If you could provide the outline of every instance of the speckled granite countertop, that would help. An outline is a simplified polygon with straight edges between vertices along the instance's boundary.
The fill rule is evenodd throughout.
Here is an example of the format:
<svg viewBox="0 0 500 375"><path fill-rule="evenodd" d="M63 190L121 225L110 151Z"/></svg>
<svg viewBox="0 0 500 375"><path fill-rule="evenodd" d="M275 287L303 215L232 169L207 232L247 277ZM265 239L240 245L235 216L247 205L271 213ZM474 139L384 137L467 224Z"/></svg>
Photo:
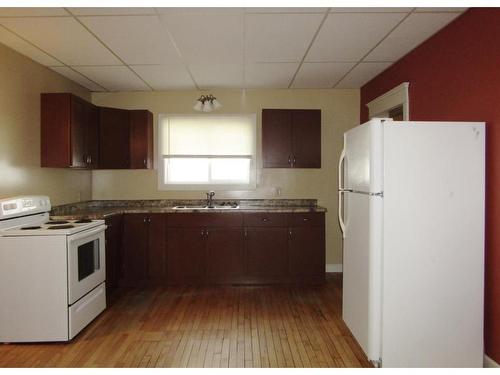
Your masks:
<svg viewBox="0 0 500 375"><path fill-rule="evenodd" d="M195 212L200 213L220 212L221 213L234 213L238 212L247 213L259 213L263 212L276 213L327 212L326 208L317 205L317 200L313 199L255 199L237 200L215 199L213 204L218 205L230 202L239 204L239 209L216 209L191 208L179 210L172 207L179 206L193 206L197 205L202 206L206 204L206 200L105 200L101 201L97 200L81 202L52 207L51 217L59 219L78 219L83 217L93 219L104 219L114 215L126 213L174 213L178 214Z"/></svg>

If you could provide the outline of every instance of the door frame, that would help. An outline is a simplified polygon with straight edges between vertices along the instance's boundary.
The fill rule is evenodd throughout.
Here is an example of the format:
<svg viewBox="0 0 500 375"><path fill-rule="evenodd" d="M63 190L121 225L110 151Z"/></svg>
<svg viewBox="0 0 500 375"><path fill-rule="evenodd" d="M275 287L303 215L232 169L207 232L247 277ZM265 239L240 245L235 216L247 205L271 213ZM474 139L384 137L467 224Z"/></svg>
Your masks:
<svg viewBox="0 0 500 375"><path fill-rule="evenodd" d="M366 104L369 110L369 119L376 117L389 117L389 111L396 107L403 106L403 121L409 121L409 82L404 82Z"/></svg>

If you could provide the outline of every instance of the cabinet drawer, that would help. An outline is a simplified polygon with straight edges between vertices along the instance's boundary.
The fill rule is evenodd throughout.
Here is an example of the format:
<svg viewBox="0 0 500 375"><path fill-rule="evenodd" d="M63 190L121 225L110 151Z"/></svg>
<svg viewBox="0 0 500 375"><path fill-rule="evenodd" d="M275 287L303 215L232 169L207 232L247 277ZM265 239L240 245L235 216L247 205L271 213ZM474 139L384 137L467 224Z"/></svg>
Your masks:
<svg viewBox="0 0 500 375"><path fill-rule="evenodd" d="M254 213L250 214L244 214L244 226L263 227L286 227L286 215L279 213Z"/></svg>
<svg viewBox="0 0 500 375"><path fill-rule="evenodd" d="M287 225L290 227L324 227L324 213L293 213L291 214L287 214Z"/></svg>
<svg viewBox="0 0 500 375"><path fill-rule="evenodd" d="M242 213L177 213L175 214L169 214L167 220L167 226L170 227L241 227L243 223Z"/></svg>

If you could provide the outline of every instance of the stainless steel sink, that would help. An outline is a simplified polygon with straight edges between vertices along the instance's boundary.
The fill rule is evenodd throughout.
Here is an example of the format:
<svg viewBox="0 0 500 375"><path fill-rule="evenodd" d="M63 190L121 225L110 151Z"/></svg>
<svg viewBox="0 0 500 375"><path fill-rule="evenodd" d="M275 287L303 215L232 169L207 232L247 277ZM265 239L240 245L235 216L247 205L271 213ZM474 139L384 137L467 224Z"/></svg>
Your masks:
<svg viewBox="0 0 500 375"><path fill-rule="evenodd" d="M215 210L213 209L222 210L234 210L239 209L239 205L235 206L227 205L215 205L212 207L197 205L184 205L182 206L174 206L173 209L176 210Z"/></svg>

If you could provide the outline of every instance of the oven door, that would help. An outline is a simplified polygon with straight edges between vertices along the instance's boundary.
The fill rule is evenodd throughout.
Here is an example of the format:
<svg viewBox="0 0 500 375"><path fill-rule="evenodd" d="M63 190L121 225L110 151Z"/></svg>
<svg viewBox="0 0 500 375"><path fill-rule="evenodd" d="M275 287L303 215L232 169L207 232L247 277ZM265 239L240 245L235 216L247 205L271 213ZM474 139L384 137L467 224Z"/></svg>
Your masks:
<svg viewBox="0 0 500 375"><path fill-rule="evenodd" d="M97 286L105 281L105 225L100 226L78 233L74 235L68 236L68 267L69 305L71 305Z"/></svg>

